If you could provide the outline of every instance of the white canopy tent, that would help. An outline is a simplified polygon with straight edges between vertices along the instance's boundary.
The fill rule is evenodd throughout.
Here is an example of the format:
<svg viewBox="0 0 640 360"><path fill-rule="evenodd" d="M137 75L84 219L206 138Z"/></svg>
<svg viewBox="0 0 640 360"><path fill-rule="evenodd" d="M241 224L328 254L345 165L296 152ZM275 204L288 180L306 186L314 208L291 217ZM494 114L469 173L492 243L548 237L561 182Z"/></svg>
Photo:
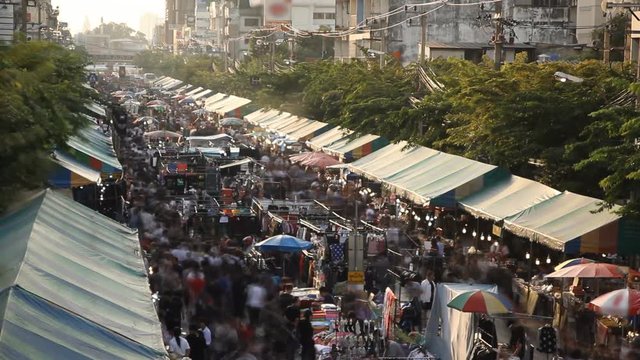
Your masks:
<svg viewBox="0 0 640 360"><path fill-rule="evenodd" d="M441 283L437 285L430 317L427 324L426 335L429 351L434 354L441 360L467 360L473 348L473 335L476 325L475 314L462 312L458 310L450 308L447 305L452 299L461 294L470 291L482 290L497 293L497 286L493 285L479 284Z"/></svg>

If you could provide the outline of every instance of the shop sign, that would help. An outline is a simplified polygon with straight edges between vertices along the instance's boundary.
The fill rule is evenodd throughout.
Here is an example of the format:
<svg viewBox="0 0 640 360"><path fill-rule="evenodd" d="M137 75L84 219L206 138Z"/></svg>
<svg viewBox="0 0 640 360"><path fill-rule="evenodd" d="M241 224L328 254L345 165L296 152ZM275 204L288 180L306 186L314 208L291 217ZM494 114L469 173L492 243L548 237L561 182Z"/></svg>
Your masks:
<svg viewBox="0 0 640 360"><path fill-rule="evenodd" d="M349 271L348 274L348 283L351 284L364 284L364 272L362 271Z"/></svg>

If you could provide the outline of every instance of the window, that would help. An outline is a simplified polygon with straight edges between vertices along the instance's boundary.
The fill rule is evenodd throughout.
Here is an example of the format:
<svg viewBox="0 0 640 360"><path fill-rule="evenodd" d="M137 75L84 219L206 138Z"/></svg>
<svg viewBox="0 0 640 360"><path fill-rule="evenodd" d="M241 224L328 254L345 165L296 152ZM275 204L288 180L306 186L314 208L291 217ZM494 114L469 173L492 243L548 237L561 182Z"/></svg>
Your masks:
<svg viewBox="0 0 640 360"><path fill-rule="evenodd" d="M313 19L316 20L322 20L326 19L327 20L331 20L335 19L335 13L328 13L318 12L314 12L313 15Z"/></svg>
<svg viewBox="0 0 640 360"><path fill-rule="evenodd" d="M258 27L259 25L259 18L245 18L244 21L244 26L247 27Z"/></svg>

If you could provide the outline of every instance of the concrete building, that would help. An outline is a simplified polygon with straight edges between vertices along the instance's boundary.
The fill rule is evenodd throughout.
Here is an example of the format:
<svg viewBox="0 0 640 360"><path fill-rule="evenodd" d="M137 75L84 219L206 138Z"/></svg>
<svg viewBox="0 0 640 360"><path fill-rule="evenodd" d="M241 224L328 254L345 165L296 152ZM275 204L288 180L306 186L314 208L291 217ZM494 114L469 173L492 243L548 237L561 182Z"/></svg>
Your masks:
<svg viewBox="0 0 640 360"><path fill-rule="evenodd" d="M423 32L422 17L425 22L426 45L435 46L425 50L425 54L432 57L455 53L457 57L477 59L478 51L493 58L492 41L495 31L496 5L492 3L463 6L446 5L436 10L436 6L408 6L401 11L370 21L366 19L385 14L408 3L425 3L420 0L336 0L336 29L341 30L351 30L349 34L336 40L335 57L343 61L353 58L362 58L368 56L360 48L382 51L397 58L404 63L418 60ZM508 51L528 51L533 55L532 46L573 46L579 43L591 44L590 36L594 26L598 26L598 9L591 12L585 9L593 9L593 0L504 0L502 4L503 34L506 45L503 57L507 61L513 57ZM377 32L375 28L388 28ZM456 1L458 5L468 1Z"/></svg>
<svg viewBox="0 0 640 360"><path fill-rule="evenodd" d="M149 48L146 40L130 39L111 39L109 35L91 34L78 34L75 39L76 45L84 47L94 63L112 65L116 63L125 64L133 63L133 59L136 54Z"/></svg>
<svg viewBox="0 0 640 360"><path fill-rule="evenodd" d="M210 15L210 11L209 9L211 1L207 0L196 0L195 21L195 27L193 32L193 36L196 41L202 45L207 45L211 46L213 43L215 33L211 28Z"/></svg>
<svg viewBox="0 0 640 360"><path fill-rule="evenodd" d="M163 19L154 13L144 13L140 19L139 30L146 35L147 40L152 41L154 36L154 32L157 25L165 23Z"/></svg>
<svg viewBox="0 0 640 360"><path fill-rule="evenodd" d="M226 1L216 1L212 2L209 8L211 25L215 46L223 52L227 53L231 61L241 59L244 53L249 47L249 40L247 36L250 32L263 28L263 6L255 3L249 0L228 0Z"/></svg>
<svg viewBox="0 0 640 360"><path fill-rule="evenodd" d="M174 52L177 52L179 48L184 47L186 42L188 42L193 29L195 25L196 0L165 0L165 43L173 48Z"/></svg>

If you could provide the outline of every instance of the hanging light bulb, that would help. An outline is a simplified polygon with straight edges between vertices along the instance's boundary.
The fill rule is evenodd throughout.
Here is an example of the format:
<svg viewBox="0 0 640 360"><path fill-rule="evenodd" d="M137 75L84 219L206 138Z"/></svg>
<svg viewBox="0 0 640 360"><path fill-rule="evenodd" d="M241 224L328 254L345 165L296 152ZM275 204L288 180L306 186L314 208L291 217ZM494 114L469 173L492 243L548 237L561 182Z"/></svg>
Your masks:
<svg viewBox="0 0 640 360"><path fill-rule="evenodd" d="M550 264L551 262L551 260L548 254L546 261L547 264Z"/></svg>
<svg viewBox="0 0 640 360"><path fill-rule="evenodd" d="M540 265L540 260L537 258L536 257L535 263L536 265Z"/></svg>
<svg viewBox="0 0 640 360"><path fill-rule="evenodd" d="M433 225L431 221L429 221L428 224L429 228L430 227Z"/></svg>
<svg viewBox="0 0 640 360"><path fill-rule="evenodd" d="M492 237L490 233L487 237L487 241L491 242L492 241Z"/></svg>
<svg viewBox="0 0 640 360"><path fill-rule="evenodd" d="M477 232L475 230L472 232L472 236L475 238L477 236Z"/></svg>
<svg viewBox="0 0 640 360"><path fill-rule="evenodd" d="M525 257L527 260L530 259L531 256L529 252L528 251L525 255Z"/></svg>
<svg viewBox="0 0 640 360"><path fill-rule="evenodd" d="M466 227L463 227L462 232L464 234L468 233L467 232Z"/></svg>
<svg viewBox="0 0 640 360"><path fill-rule="evenodd" d="M484 233L482 233L480 239L482 241L486 240L485 239Z"/></svg>
<svg viewBox="0 0 640 360"><path fill-rule="evenodd" d="M603 258L606 258L606 254L604 252L602 255Z"/></svg>

